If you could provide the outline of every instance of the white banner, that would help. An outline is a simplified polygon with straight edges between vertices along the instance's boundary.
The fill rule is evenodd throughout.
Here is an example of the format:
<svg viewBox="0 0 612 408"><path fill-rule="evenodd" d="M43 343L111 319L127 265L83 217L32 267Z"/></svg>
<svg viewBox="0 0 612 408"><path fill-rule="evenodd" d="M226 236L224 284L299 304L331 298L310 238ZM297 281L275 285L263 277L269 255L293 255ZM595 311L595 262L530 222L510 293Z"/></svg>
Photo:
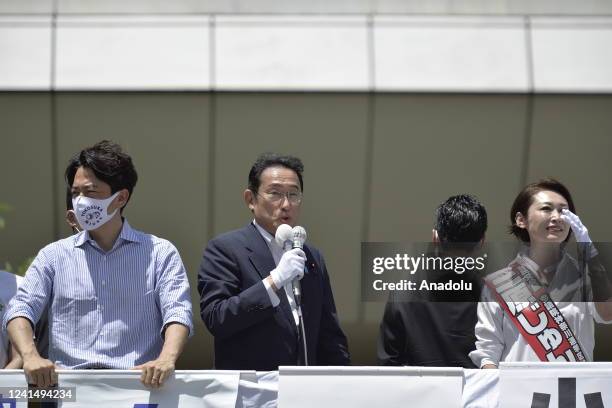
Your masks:
<svg viewBox="0 0 612 408"><path fill-rule="evenodd" d="M388 367L279 367L279 408L360 408L383 407L388 408L414 406L421 408L461 408L463 369L459 368Z"/></svg>
<svg viewBox="0 0 612 408"><path fill-rule="evenodd" d="M59 407L70 408L160 408L198 408L235 407L237 399L240 371L177 371L174 376L168 379L160 389L147 389L140 383L140 372L133 372L121 370L59 370L59 387L76 387L76 402L62 402Z"/></svg>
<svg viewBox="0 0 612 408"><path fill-rule="evenodd" d="M463 408L499 408L499 370L493 369L464 369L464 376L465 379L463 388L462 403Z"/></svg>
<svg viewBox="0 0 612 408"><path fill-rule="evenodd" d="M8 394L14 393L14 391L27 389L27 382L22 370L0 370L0 408L27 408L27 402L18 402Z"/></svg>
<svg viewBox="0 0 612 408"><path fill-rule="evenodd" d="M501 408L529 407L534 408L595 408L612 407L612 363L561 363L548 362L544 363L500 363L500 402Z"/></svg>
<svg viewBox="0 0 612 408"><path fill-rule="evenodd" d="M242 372L241 375L236 408L276 408L278 396L278 372L273 371L271 372Z"/></svg>

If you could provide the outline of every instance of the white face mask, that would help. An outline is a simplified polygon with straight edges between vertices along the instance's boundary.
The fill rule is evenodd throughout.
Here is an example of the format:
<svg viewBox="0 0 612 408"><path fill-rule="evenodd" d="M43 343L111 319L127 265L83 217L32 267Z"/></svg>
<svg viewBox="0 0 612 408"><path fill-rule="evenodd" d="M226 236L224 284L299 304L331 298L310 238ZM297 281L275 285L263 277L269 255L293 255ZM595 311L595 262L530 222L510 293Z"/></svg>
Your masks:
<svg viewBox="0 0 612 408"><path fill-rule="evenodd" d="M96 199L80 195L72 199L73 207L78 223L84 230L94 230L100 227L109 221L116 213L118 209L115 209L112 214L108 214L108 207L113 200L117 196L119 192L117 192L110 197L105 199Z"/></svg>

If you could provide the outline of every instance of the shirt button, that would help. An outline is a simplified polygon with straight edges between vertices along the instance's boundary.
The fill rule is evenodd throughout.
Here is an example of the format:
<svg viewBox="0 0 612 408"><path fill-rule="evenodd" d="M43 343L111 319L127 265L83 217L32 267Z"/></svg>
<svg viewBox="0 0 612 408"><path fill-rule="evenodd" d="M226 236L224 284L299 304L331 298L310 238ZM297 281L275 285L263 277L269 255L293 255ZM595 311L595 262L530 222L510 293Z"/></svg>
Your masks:
<svg viewBox="0 0 612 408"><path fill-rule="evenodd" d="M102 280L101 284L103 285L101 286L105 286L105 280Z"/></svg>
<svg viewBox="0 0 612 408"><path fill-rule="evenodd" d="M104 311L104 307L102 304L100 307L101 312L102 311Z"/></svg>

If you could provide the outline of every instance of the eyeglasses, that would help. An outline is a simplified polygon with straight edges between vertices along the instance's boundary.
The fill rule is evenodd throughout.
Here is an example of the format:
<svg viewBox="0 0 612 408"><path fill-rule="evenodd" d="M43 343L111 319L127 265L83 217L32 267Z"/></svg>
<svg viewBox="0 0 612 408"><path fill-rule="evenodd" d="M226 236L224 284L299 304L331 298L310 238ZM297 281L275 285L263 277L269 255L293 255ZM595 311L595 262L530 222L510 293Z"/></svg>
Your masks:
<svg viewBox="0 0 612 408"><path fill-rule="evenodd" d="M286 197L291 204L296 205L300 204L302 200L303 194L300 192L288 192L271 191L262 193L264 194L256 193L268 201L273 203L277 203L281 202Z"/></svg>

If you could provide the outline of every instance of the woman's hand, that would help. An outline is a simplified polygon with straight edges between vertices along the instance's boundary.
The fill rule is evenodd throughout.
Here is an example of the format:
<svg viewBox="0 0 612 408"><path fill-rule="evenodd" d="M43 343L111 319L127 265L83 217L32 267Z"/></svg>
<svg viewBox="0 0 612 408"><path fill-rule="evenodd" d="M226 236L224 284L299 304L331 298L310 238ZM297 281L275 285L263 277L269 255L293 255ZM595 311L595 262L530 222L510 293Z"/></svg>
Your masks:
<svg viewBox="0 0 612 408"><path fill-rule="evenodd" d="M593 244L591 239L589 235L587 227L583 224L578 216L567 209L563 209L561 215L561 219L569 224L575 236L576 242L586 245L586 255L590 260L598 255L598 251Z"/></svg>
<svg viewBox="0 0 612 408"><path fill-rule="evenodd" d="M588 229L583 224L578 216L567 209L562 209L561 219L569 224L575 236L577 242L584 243L592 243L588 233Z"/></svg>

